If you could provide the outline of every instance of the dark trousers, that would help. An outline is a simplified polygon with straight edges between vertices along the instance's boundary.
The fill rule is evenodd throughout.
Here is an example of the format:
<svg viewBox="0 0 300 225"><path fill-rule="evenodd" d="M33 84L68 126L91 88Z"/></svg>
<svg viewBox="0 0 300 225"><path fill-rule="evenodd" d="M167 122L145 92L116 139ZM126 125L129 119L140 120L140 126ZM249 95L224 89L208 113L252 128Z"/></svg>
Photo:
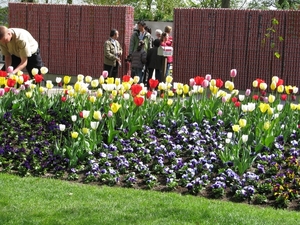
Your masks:
<svg viewBox="0 0 300 225"><path fill-rule="evenodd" d="M32 56L27 58L27 64L26 69L31 78L33 78L33 76L31 72L33 68L35 68L39 70L39 74L41 73L40 70L40 68L44 66L42 59L40 55L40 50L38 49L36 53L32 54ZM12 55L12 67L15 68L21 63L21 59L18 57L14 55ZM4 71L6 71L6 69L5 65L4 65L1 70Z"/></svg>
<svg viewBox="0 0 300 225"><path fill-rule="evenodd" d="M104 64L104 70L107 71L108 71L108 77L112 77L117 78L118 74L118 64L117 62L115 67L113 66L108 65Z"/></svg>

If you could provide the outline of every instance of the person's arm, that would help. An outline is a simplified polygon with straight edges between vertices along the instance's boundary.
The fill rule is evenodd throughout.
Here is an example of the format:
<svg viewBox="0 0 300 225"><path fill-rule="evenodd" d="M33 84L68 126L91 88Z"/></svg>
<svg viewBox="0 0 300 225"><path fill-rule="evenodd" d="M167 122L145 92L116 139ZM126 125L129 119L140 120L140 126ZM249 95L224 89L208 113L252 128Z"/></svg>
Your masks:
<svg viewBox="0 0 300 225"><path fill-rule="evenodd" d="M19 71L23 70L27 65L28 59L27 57L21 57L21 61L19 65L15 68L14 67L13 73L15 74Z"/></svg>
<svg viewBox="0 0 300 225"><path fill-rule="evenodd" d="M133 52L134 48L135 31L131 36L130 41L129 52L130 56Z"/></svg>
<svg viewBox="0 0 300 225"><path fill-rule="evenodd" d="M7 72L7 68L12 65L12 58L10 54L6 54L8 55L5 55L5 68Z"/></svg>

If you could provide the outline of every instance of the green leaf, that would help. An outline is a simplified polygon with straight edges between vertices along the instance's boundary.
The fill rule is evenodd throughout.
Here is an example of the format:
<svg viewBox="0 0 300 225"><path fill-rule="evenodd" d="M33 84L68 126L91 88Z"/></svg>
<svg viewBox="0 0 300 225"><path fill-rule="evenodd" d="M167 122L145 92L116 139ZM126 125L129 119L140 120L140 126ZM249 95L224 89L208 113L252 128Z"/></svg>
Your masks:
<svg viewBox="0 0 300 225"><path fill-rule="evenodd" d="M272 19L272 24L274 25L278 25L279 23L279 21L275 18Z"/></svg>
<svg viewBox="0 0 300 225"><path fill-rule="evenodd" d="M281 36L277 37L279 38L279 41L283 41L285 39Z"/></svg>
<svg viewBox="0 0 300 225"><path fill-rule="evenodd" d="M274 53L275 57L279 59L280 57L280 53L276 52Z"/></svg>
<svg viewBox="0 0 300 225"><path fill-rule="evenodd" d="M265 146L270 147L272 143L273 145L275 138L274 136L273 136L268 136L265 140Z"/></svg>

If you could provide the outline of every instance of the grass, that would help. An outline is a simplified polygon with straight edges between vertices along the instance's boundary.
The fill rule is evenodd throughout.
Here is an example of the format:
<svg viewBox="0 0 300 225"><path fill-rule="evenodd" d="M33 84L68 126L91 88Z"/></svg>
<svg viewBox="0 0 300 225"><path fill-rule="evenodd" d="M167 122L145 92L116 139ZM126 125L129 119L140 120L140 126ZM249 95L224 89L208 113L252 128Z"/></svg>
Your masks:
<svg viewBox="0 0 300 225"><path fill-rule="evenodd" d="M26 177L22 178L17 176L0 173L0 224L3 225L31 225L40 224L47 225L51 224L56 225L70 224L75 225L91 225L95 224L106 225L142 225L146 224L157 225L161 225L215 224L261 225L263 224L270 225L277 224L286 225L299 224L300 220L299 213L295 211L276 210L271 208L262 208L249 205L223 201L211 200L199 197L189 196L182 196L176 193L165 193L150 191L111 187L86 185L51 179Z"/></svg>

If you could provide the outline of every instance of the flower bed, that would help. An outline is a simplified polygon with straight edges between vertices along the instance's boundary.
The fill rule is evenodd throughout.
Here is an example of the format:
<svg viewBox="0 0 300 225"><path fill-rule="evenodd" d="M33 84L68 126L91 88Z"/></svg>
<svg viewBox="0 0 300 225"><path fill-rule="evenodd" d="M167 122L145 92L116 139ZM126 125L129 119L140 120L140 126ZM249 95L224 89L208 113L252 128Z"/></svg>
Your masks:
<svg viewBox="0 0 300 225"><path fill-rule="evenodd" d="M138 83L138 78L133 79L126 75L122 79L107 78L107 71L103 72L99 79L93 79L88 76L78 75L78 80L73 87L69 85L70 77L65 76L63 80L57 78L57 85L63 88L55 92L53 83L47 80L44 88L41 84L42 78L47 71L45 67L42 74L36 74L33 80L26 79L26 75L1 73L0 108L1 123L0 166L2 171L16 173L23 176L48 176L91 183L168 191L175 191L214 198L226 198L230 200L255 204L271 205L277 208L299 208L300 169L299 160L299 106L296 96L299 88L289 85L284 85L281 79L273 77L269 89L265 81L258 79L253 82L253 89L241 94L234 88L235 70L230 71L230 79L225 82L219 79L211 79L211 75L192 77L189 85L172 82L172 77L167 77L165 84L151 78L149 89Z"/></svg>

